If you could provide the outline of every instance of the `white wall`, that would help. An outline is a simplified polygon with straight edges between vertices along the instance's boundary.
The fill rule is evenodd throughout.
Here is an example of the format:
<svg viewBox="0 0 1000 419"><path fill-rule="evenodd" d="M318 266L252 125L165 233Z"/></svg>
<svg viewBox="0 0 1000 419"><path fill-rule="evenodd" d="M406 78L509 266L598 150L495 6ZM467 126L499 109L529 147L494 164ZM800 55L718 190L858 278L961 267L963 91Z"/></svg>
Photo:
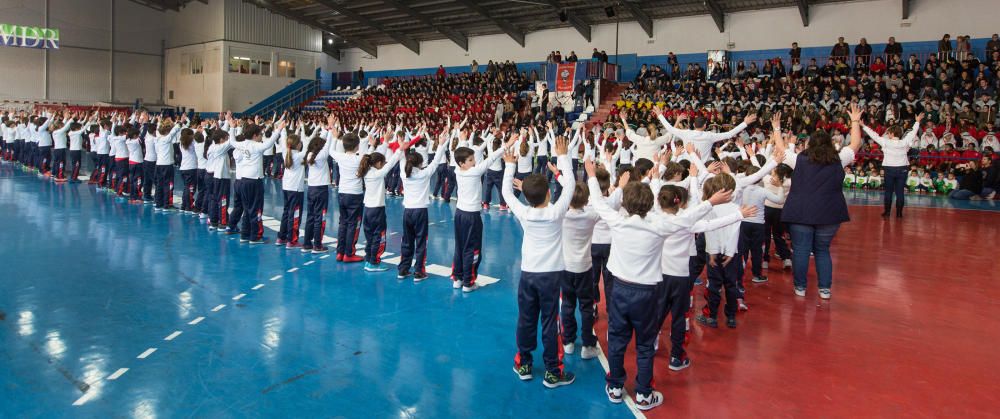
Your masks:
<svg viewBox="0 0 1000 419"><path fill-rule="evenodd" d="M209 0L207 4L196 1L189 2L185 7L178 12L168 12L165 17L168 24L167 47L169 48L207 42L224 40L224 4L222 0Z"/></svg>
<svg viewBox="0 0 1000 419"><path fill-rule="evenodd" d="M320 31L273 13L266 9L247 3L243 0L225 0L225 40L316 52L320 52L322 45L322 36Z"/></svg>
<svg viewBox="0 0 1000 419"><path fill-rule="evenodd" d="M223 60L224 42L218 41L207 43L202 43L176 48L168 49L166 53L165 90L165 103L169 105L196 109L200 112L220 112L223 108L222 100L223 92L223 75L226 67ZM201 57L203 70L201 74L191 74L189 66L193 57Z"/></svg>
<svg viewBox="0 0 1000 419"><path fill-rule="evenodd" d="M0 79L0 99L89 103L96 102L120 102L129 103L140 97L150 103L160 101L162 41L165 37L166 31L162 13L124 0L0 0L0 22L20 25L43 26L60 30L60 50L47 50L0 47L0 60L6 72ZM112 46L114 50L114 65L111 59ZM49 13L46 24L46 2Z"/></svg>
<svg viewBox="0 0 1000 419"><path fill-rule="evenodd" d="M654 22L654 37L650 40L638 24L631 22L621 24L619 50L621 54L664 55L671 50L677 53L697 53L715 49L726 49L729 42L735 43L735 51L787 48L794 39L803 47L832 45L838 36L844 36L853 46L860 37L867 37L870 43L880 43L894 35L899 42L937 40L944 33L965 34L986 38L997 31L997 0L921 0L911 2L910 27L902 27L900 0L868 0L810 6L810 26L803 28L797 7L726 14L725 19L726 32L720 33L709 15L658 20ZM574 49L579 56L589 58L594 47L613 55L615 47L615 24L592 26L592 42L587 42L572 27L535 32L526 35L526 47L522 47L504 34L469 38L468 53L449 40L422 42L420 56L399 44L379 46L378 57L374 59L358 49L345 49L342 62L329 58L324 69L330 71L352 71L362 66L368 71L467 65L474 59L483 64L489 60L543 61L550 50L561 50L564 56Z"/></svg>
<svg viewBox="0 0 1000 419"><path fill-rule="evenodd" d="M222 102L225 109L240 112L245 110L299 79L315 79L315 71L320 65L320 53L311 52L292 49L268 47L251 44L232 42L227 41L224 47L227 51L224 62L228 64L228 58L232 56L245 56L251 58L268 58L271 63L271 76L266 76L234 73L229 73L224 67L223 87L224 85ZM296 78L278 77L278 64L279 60L295 62Z"/></svg>

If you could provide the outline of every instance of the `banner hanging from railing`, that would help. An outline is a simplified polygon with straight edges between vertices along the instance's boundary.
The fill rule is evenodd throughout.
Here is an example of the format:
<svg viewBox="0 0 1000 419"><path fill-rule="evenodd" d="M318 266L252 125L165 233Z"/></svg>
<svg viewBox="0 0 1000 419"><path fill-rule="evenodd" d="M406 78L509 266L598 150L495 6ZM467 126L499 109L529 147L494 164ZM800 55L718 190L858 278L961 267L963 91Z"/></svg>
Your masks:
<svg viewBox="0 0 1000 419"><path fill-rule="evenodd" d="M0 24L0 45L5 46L46 49L59 49L59 29L45 28L7 24Z"/></svg>
<svg viewBox="0 0 1000 419"><path fill-rule="evenodd" d="M560 65L559 63L556 74L556 92L571 92L574 90L576 70L576 63L565 63Z"/></svg>

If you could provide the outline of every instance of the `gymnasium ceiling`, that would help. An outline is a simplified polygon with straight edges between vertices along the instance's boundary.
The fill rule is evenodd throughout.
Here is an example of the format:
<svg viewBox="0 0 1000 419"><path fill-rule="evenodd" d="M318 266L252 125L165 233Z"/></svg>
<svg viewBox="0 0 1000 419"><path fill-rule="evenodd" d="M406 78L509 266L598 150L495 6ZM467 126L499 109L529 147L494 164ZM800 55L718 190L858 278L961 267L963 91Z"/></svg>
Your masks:
<svg viewBox="0 0 1000 419"><path fill-rule="evenodd" d="M243 0L321 30L324 34L324 49L338 57L341 49L357 46L375 57L378 45L401 44L419 54L420 41L449 39L467 51L468 37L492 34L505 34L523 46L525 33L554 28L572 27L585 39L590 40L591 25L631 21L637 21L648 35L652 37L654 20L663 18L696 15L711 15L719 31L724 31L726 14L732 12L785 7L798 7L802 24L808 26L811 5L846 0ZM180 6L192 0L132 0L148 3L161 3L165 7ZM609 17L606 10L613 7L616 17ZM909 0L902 0L905 16Z"/></svg>

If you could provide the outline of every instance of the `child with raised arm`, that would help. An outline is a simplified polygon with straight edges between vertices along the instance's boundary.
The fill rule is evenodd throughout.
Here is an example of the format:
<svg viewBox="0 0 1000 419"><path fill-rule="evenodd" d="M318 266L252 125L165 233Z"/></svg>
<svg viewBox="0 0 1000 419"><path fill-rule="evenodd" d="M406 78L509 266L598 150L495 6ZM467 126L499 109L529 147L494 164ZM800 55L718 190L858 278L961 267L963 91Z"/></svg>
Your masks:
<svg viewBox="0 0 1000 419"><path fill-rule="evenodd" d="M363 227L366 239L364 270L368 272L383 272L389 269L381 265L381 256L385 249L386 223L385 197L387 192L385 187L386 177L395 166L408 148L408 144L401 145L396 142L390 142L387 150L392 150L388 157L378 152L365 155L360 160L357 176L364 180L365 188L363 202L364 206ZM397 139L402 140L401 135Z"/></svg>
<svg viewBox="0 0 1000 419"><path fill-rule="evenodd" d="M397 279L404 279L410 275L412 268L413 281L417 283L427 279L426 266L426 259L428 232L428 211L430 183L432 177L444 161L448 144L448 135L442 132L439 141L433 160L425 167L421 167L424 161L422 155L418 153L407 154L405 167L401 171L401 176L403 187L406 192L403 201L403 234L401 246L401 258L398 267Z"/></svg>
<svg viewBox="0 0 1000 419"><path fill-rule="evenodd" d="M281 156L283 160L274 162L283 166L281 179L284 198L283 212L278 237L275 244L290 249L300 246L298 239L303 209L305 181L304 159L307 152L303 146L301 138L297 133L285 136L285 149L275 155Z"/></svg>
<svg viewBox="0 0 1000 419"><path fill-rule="evenodd" d="M559 343L559 311L560 289L566 267L564 258L562 237L563 223L572 195L565 194L552 204L547 180L543 174L532 174L519 184L528 204L524 206L514 194L514 169L518 158L516 152L507 152L505 158L508 163L503 180L503 192L524 232L521 255L521 276L518 287L518 308L519 312L516 336L518 352L515 356L514 371L522 381L532 379L532 353L537 343L537 325L541 320L544 351L543 356L546 370L543 381L544 387L553 388L570 384L575 380L574 374L564 370L562 362L562 348ZM574 183L566 139L561 137L556 140L553 152L557 157L559 170L564 174L558 178L565 188L571 188Z"/></svg>

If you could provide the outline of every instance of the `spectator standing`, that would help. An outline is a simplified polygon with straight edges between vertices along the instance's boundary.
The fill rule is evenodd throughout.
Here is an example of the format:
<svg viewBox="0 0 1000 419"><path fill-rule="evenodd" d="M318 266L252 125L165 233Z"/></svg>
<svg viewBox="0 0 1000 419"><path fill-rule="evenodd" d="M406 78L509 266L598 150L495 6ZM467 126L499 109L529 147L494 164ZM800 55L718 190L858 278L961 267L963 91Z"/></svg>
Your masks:
<svg viewBox="0 0 1000 419"><path fill-rule="evenodd" d="M871 61L872 49L871 45L868 44L866 38L861 38L859 44L855 47L855 51L856 63L862 63L864 67L868 67Z"/></svg>
<svg viewBox="0 0 1000 419"><path fill-rule="evenodd" d="M952 47L950 39L950 34L945 34L938 44L938 58L942 60L950 56L952 51Z"/></svg>
<svg viewBox="0 0 1000 419"><path fill-rule="evenodd" d="M793 42L789 54L792 64L800 62L801 56L801 49L797 42Z"/></svg>
<svg viewBox="0 0 1000 419"><path fill-rule="evenodd" d="M359 69L356 73L356 77L358 84L364 86L365 84L365 74L363 68L364 67L359 67Z"/></svg>
<svg viewBox="0 0 1000 419"><path fill-rule="evenodd" d="M839 37L837 42L831 50L830 57L835 60L839 59L846 61L846 60L850 53L850 48L848 44L844 41L844 37Z"/></svg>
<svg viewBox="0 0 1000 419"><path fill-rule="evenodd" d="M896 58L901 60L901 57L903 53L903 49L902 44L896 42L895 37L890 37L884 49L883 54L887 56L895 56Z"/></svg>

